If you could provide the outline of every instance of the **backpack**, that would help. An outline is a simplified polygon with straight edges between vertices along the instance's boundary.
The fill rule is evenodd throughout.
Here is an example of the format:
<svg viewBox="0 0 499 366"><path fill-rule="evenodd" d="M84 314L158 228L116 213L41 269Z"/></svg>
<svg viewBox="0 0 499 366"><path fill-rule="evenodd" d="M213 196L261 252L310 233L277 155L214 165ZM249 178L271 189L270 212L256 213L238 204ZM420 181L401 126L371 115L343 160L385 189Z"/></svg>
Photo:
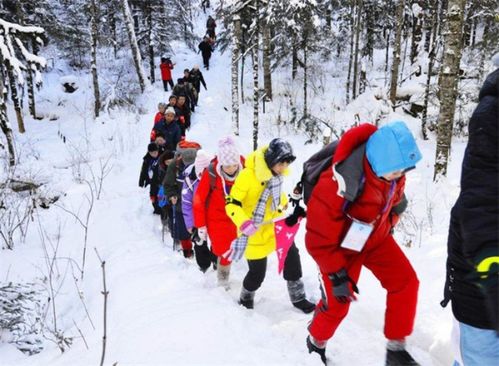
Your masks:
<svg viewBox="0 0 499 366"><path fill-rule="evenodd" d="M333 156L340 141L336 140L327 145L304 162L303 167L303 171L300 182L297 185L295 189L298 193L302 192L305 205L307 205L314 187L317 183L322 172L332 167Z"/></svg>

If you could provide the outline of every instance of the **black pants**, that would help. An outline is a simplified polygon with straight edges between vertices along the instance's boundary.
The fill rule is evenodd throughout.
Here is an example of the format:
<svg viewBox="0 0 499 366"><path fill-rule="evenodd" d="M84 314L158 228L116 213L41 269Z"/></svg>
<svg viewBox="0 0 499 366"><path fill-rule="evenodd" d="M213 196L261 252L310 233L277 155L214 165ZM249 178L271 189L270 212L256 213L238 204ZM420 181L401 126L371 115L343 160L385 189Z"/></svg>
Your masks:
<svg viewBox="0 0 499 366"><path fill-rule="evenodd" d="M204 66L208 69L209 67L209 61L211 57L211 53L205 53L203 52L202 54Z"/></svg>
<svg viewBox="0 0 499 366"><path fill-rule="evenodd" d="M248 260L249 270L243 281L244 288L249 291L255 291L260 287L264 280L266 272L267 262L267 257L256 260ZM296 281L302 277L302 271L299 251L294 242L290 248L284 264L283 276L286 281Z"/></svg>
<svg viewBox="0 0 499 366"><path fill-rule="evenodd" d="M166 93L168 90L168 84L169 84L173 91L174 84L172 80L163 80L164 90Z"/></svg>

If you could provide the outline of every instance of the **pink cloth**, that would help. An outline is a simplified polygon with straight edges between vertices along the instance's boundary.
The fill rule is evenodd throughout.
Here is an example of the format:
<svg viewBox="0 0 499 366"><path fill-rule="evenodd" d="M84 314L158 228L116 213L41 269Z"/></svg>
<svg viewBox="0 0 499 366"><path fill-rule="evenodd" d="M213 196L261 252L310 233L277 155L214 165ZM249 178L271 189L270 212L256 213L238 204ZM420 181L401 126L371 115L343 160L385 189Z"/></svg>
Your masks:
<svg viewBox="0 0 499 366"><path fill-rule="evenodd" d="M297 232L300 226L301 218L299 218L297 223L293 226L290 227L285 224L285 218L279 220L274 223L275 236L276 240L276 251L278 259L278 272L279 274L283 271L285 260L287 256L289 249L294 241Z"/></svg>

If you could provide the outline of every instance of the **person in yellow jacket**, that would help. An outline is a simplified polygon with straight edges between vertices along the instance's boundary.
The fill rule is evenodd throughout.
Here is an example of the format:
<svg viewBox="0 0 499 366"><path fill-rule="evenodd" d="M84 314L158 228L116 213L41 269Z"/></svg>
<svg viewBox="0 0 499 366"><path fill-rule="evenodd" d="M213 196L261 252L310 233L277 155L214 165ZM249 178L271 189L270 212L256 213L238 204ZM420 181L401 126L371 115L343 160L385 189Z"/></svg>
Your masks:
<svg viewBox="0 0 499 366"><path fill-rule="evenodd" d="M244 254L249 264L249 270L243 282L239 303L249 309L253 309L255 292L261 285L265 277L267 262L267 256L276 250L276 242L273 219L283 216L287 205L287 197L282 191L283 177L288 174L288 167L295 159L291 145L286 141L276 137L269 145L252 152L247 158L245 167L238 176L231 190L226 202L226 213L239 229L239 237L232 242L231 248L223 255L233 261L240 260ZM302 280L302 272L299 252L294 242L288 253L284 266L284 278L287 282L290 299L294 306L306 313L310 313L315 309L315 305L306 299L304 287Z"/></svg>

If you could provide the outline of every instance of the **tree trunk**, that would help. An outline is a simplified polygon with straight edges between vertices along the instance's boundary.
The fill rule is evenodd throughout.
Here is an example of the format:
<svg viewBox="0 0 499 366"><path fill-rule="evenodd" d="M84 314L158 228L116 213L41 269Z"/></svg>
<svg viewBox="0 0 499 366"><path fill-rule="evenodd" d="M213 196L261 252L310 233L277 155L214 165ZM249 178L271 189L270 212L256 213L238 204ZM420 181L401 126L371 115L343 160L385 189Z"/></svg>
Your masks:
<svg viewBox="0 0 499 366"><path fill-rule="evenodd" d="M307 117L308 115L308 91L307 93L308 85L308 53L307 49L308 39L304 37L304 45L303 49L304 55L304 63L303 67L304 71L304 79L303 86L304 98L303 113L303 117Z"/></svg>
<svg viewBox="0 0 499 366"><path fill-rule="evenodd" d="M355 33L354 24L355 15L354 13L356 0L352 0L351 2L350 15L350 27L351 31L350 44L350 52L348 70L347 80L346 87L346 104L349 104L350 100L350 94L351 76L353 60L354 52L354 37Z"/></svg>
<svg viewBox="0 0 499 366"><path fill-rule="evenodd" d="M0 91L0 127L6 138L7 146L9 157L9 166L13 166L16 164L15 151L13 141L13 137L12 130L7 118L7 114L5 97L4 90L3 77L4 76L0 75Z"/></svg>
<svg viewBox="0 0 499 366"><path fill-rule="evenodd" d="M31 67L31 63L28 63L27 78L28 98L29 110L32 117L36 119L37 118L36 113L35 101L34 88L33 75L33 71Z"/></svg>
<svg viewBox="0 0 499 366"><path fill-rule="evenodd" d="M121 0L122 10L124 15L124 19L129 39L131 49L135 66L136 71L138 78L140 87L142 94L145 90L146 84L146 79L144 70L142 64L142 59L136 37L136 34L134 28L133 21L128 2L128 0Z"/></svg>
<svg viewBox="0 0 499 366"><path fill-rule="evenodd" d="M15 111L18 124L19 132L21 133L25 133L25 128L20 103L17 91L16 81L12 67L9 60L5 60L7 73L8 75L10 87L11 96Z"/></svg>
<svg viewBox="0 0 499 366"><path fill-rule="evenodd" d="M446 176L447 172L447 164L450 151L456 100L457 96L457 89L459 78L459 67L461 58L462 44L463 12L465 8L466 0L449 0L447 14L443 58L439 78L439 88L440 110L438 120L437 141L434 174L434 181L440 176Z"/></svg>
<svg viewBox="0 0 499 366"><path fill-rule="evenodd" d="M411 76L413 70L414 64L418 61L419 49L420 43L422 39L422 13L420 13L418 17L413 15L412 31L411 44L410 58L411 68Z"/></svg>
<svg viewBox="0 0 499 366"><path fill-rule="evenodd" d="M401 42L402 30L404 18L404 14L405 0L399 0L397 8L395 24L396 22L396 31L393 50L393 55L391 72L390 93L390 98L393 108L396 103L396 97L398 78L398 74L400 62Z"/></svg>
<svg viewBox="0 0 499 366"><path fill-rule="evenodd" d="M252 49L251 52L253 64L253 148L255 151L258 147L258 140L259 118L259 92L258 73L259 69L258 60L258 54L257 41Z"/></svg>
<svg viewBox="0 0 499 366"><path fill-rule="evenodd" d="M145 4L147 11L147 18L148 40L148 45L147 43L148 48L149 58L150 78L150 82L154 85L155 79L155 73L154 50L153 27L153 16L156 16L153 13L152 5L149 1Z"/></svg>
<svg viewBox="0 0 499 366"><path fill-rule="evenodd" d="M428 140L427 129L426 131L427 125L428 108L430 92L431 80L435 61L439 47L439 41L440 37L439 32L439 4L436 2L432 2L430 10L432 14L432 26L428 27L432 30L432 35L428 38L432 39L431 49L429 51L429 58L427 71L426 88L425 86L424 105L422 115L422 135L424 140Z"/></svg>
<svg viewBox="0 0 499 366"><path fill-rule="evenodd" d="M240 16L236 14L233 19L233 33L232 48L231 71L232 111L232 128L233 132L237 137L239 134L239 91L238 87L239 55L239 47L240 49L239 38L241 33L240 20Z"/></svg>
<svg viewBox="0 0 499 366"><path fill-rule="evenodd" d="M425 0L424 3L425 7L424 14L424 30L425 34L424 49L425 52L430 52L431 39L432 31L432 24L434 24L433 19L434 15L431 9L435 9L436 7L434 6L435 0Z"/></svg>
<svg viewBox="0 0 499 366"><path fill-rule="evenodd" d="M358 62L359 44L361 25L361 16L362 12L363 4L362 0L357 0L357 11L355 25L355 44L354 53L353 70L352 93L352 98L355 99L357 98L358 72Z"/></svg>
<svg viewBox="0 0 499 366"><path fill-rule="evenodd" d="M114 58L117 59L118 43L116 25L116 19L114 11L113 12L110 16L110 25L112 37L113 50Z"/></svg>
<svg viewBox="0 0 499 366"><path fill-rule="evenodd" d="M264 24L263 29L263 61L264 83L264 88L266 95L266 100L268 101L272 100L272 90L271 67L271 60L270 51L271 45L270 24Z"/></svg>
<svg viewBox="0 0 499 366"><path fill-rule="evenodd" d="M298 66L298 57L296 43L296 39L293 38L292 51L292 78L293 80L296 78Z"/></svg>
<svg viewBox="0 0 499 366"><path fill-rule="evenodd" d="M241 69L240 82L241 102L243 104L245 103L244 84L244 79L245 59L245 55L246 51L245 46L245 36L246 32L241 32L241 45L240 49L241 53Z"/></svg>
<svg viewBox="0 0 499 366"><path fill-rule="evenodd" d="M99 115L99 112L101 107L100 102L100 93L98 80L97 63L97 53L98 31L98 16L99 18L97 7L96 0L91 0L91 55L92 59L91 64L91 70L93 83L94 95L94 115L96 119Z"/></svg>

